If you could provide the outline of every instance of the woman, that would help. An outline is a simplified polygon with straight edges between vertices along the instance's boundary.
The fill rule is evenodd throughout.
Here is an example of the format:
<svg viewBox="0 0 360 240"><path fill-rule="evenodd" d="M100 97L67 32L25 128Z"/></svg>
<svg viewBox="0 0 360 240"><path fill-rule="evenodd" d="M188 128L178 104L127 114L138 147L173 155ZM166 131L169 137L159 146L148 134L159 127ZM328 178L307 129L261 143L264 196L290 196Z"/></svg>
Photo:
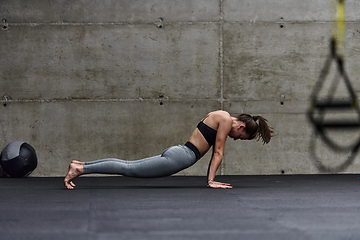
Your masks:
<svg viewBox="0 0 360 240"><path fill-rule="evenodd" d="M64 180L65 186L69 189L73 189L75 185L72 181L77 177L84 174L96 173L111 174L120 174L125 176L145 178L156 177L163 177L171 175L191 166L204 155L213 145L213 151L207 175L207 186L213 188L232 188L231 184L216 182L214 180L216 172L222 160L225 143L228 136L235 140L240 139L242 140L258 138L262 138L264 144L269 142L271 138L272 128L268 126L266 119L260 116L251 116L248 114L241 114L237 117L231 117L229 113L225 111L215 111L209 113L205 118L201 120L197 127L193 132L188 141L185 145L174 146L167 149L160 155L135 161L126 161L112 158L99 160L85 163L73 160L69 167L69 170Z"/></svg>

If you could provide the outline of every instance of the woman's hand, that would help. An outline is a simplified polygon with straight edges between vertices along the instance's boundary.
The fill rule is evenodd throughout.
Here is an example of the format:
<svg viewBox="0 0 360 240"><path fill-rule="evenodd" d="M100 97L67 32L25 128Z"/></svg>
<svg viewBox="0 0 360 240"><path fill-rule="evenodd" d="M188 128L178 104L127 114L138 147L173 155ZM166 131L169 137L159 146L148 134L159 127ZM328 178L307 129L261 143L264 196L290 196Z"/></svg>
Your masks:
<svg viewBox="0 0 360 240"><path fill-rule="evenodd" d="M232 188L232 186L230 184L226 183L216 182L212 180L208 180L208 184L207 186L211 188Z"/></svg>

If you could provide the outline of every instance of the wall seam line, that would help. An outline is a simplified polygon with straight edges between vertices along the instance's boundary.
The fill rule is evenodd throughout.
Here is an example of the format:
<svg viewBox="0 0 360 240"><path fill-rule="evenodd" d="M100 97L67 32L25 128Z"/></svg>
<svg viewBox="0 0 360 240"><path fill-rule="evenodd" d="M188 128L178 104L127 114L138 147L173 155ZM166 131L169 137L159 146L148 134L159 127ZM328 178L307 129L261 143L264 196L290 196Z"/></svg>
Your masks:
<svg viewBox="0 0 360 240"><path fill-rule="evenodd" d="M223 49L224 51L223 44L223 27L224 23L223 14L223 0L220 0L220 16L219 31L220 39L219 47L220 75L220 91L221 97L220 95L221 106L221 110L224 110L224 54ZM223 159L223 160L220 165L220 175L224 175L225 173L225 159ZM223 153L223 158L224 158L224 154Z"/></svg>

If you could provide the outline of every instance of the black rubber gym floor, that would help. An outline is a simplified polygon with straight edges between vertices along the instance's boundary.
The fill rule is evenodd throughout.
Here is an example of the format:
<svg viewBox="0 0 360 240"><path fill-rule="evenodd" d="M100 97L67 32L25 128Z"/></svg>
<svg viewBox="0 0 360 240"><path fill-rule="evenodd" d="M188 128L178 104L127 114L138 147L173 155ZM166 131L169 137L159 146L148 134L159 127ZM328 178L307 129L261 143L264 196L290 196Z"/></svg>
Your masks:
<svg viewBox="0 0 360 240"><path fill-rule="evenodd" d="M360 239L360 180L357 175L280 175L278 176L218 176L215 180L232 183L234 189L211 189L205 187L206 177L172 177L153 179L138 179L122 177L81 177L75 180L77 187L73 190L68 190L63 187L63 178L0 178L0 239L88 239L218 239L315 239Z"/></svg>

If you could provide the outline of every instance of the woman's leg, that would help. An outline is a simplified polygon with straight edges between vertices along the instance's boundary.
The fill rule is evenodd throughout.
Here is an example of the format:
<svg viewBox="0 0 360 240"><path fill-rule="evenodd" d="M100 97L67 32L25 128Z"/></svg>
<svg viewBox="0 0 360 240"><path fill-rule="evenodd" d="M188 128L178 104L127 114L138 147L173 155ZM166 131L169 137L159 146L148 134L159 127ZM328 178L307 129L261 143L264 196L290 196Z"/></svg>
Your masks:
<svg viewBox="0 0 360 240"><path fill-rule="evenodd" d="M75 185L72 181L77 177L83 174L97 173L108 174L118 174L131 177L148 178L169 176L193 165L197 160L195 153L187 147L178 145L167 149L160 155L135 161L126 161L112 158L99 160L83 164L82 162L74 161L70 164L69 170L64 180L65 186L69 189L73 189Z"/></svg>
<svg viewBox="0 0 360 240"><path fill-rule="evenodd" d="M196 162L196 158L194 153L185 146L175 146L165 150L162 155L155 156L135 161L126 161L112 158L104 159L86 163L83 167L84 167L84 174L94 173L111 174L119 174L124 176L144 178L163 177L171 175L184 169L190 166Z"/></svg>

